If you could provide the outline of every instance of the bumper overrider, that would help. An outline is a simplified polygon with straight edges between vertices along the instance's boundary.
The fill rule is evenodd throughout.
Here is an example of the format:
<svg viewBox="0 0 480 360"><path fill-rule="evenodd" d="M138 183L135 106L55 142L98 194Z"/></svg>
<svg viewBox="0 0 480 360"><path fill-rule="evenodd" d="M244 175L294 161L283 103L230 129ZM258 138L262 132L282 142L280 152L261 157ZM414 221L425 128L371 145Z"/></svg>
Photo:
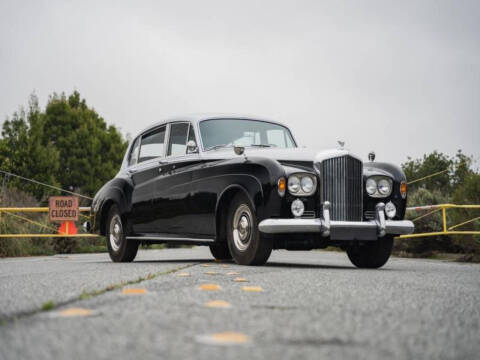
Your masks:
<svg viewBox="0 0 480 360"><path fill-rule="evenodd" d="M324 237L328 237L332 240L376 240L389 234L394 235L412 234L414 230L414 225L412 221L406 220L386 220L385 215L385 203L378 203L376 206L376 216L375 220L363 221L330 221L330 204L327 200L323 205L323 218L307 219L300 218L284 219L265 219L259 223L259 228L260 232L268 234L318 233Z"/></svg>

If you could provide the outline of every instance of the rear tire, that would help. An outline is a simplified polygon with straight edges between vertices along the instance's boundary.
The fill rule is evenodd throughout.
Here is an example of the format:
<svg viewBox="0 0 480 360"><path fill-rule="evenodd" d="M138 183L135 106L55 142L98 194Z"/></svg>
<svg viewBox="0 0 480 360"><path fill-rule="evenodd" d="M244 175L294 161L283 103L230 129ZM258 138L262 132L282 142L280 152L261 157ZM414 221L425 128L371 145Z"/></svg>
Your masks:
<svg viewBox="0 0 480 360"><path fill-rule="evenodd" d="M117 205L112 205L107 216L106 229L106 236L108 252L113 262L132 262L136 256L140 242L133 240L127 240L126 236L129 232L129 225L121 216Z"/></svg>
<svg viewBox="0 0 480 360"><path fill-rule="evenodd" d="M359 246L354 246L347 249L347 254L352 264L359 268L380 268L387 262L391 254L393 246L393 236L387 236L375 241L368 242Z"/></svg>
<svg viewBox="0 0 480 360"><path fill-rule="evenodd" d="M232 200L227 217L227 241L231 256L237 264L246 265L262 265L266 263L272 251L272 240L261 236L258 227L258 221L253 206L245 194L239 193Z"/></svg>
<svg viewBox="0 0 480 360"><path fill-rule="evenodd" d="M232 258L232 254L231 256L228 246L229 245L225 242L220 242L215 244L209 245L210 251L213 256L216 260L231 260Z"/></svg>

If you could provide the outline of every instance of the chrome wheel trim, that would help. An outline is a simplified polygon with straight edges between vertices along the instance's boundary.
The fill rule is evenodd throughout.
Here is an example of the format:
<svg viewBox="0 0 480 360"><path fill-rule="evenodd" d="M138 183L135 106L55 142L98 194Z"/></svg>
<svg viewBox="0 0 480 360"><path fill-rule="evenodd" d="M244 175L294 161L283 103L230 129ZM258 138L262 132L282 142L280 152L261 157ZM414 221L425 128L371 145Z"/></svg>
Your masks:
<svg viewBox="0 0 480 360"><path fill-rule="evenodd" d="M109 239L112 250L115 251L115 252L119 250L122 242L123 234L123 229L121 219L119 215L114 215L111 220L109 227Z"/></svg>
<svg viewBox="0 0 480 360"><path fill-rule="evenodd" d="M249 246L251 241L252 235L252 222L253 216L251 211L249 207L245 204L241 204L236 210L233 217L233 230L232 228L234 244L238 251L242 252L246 250Z"/></svg>

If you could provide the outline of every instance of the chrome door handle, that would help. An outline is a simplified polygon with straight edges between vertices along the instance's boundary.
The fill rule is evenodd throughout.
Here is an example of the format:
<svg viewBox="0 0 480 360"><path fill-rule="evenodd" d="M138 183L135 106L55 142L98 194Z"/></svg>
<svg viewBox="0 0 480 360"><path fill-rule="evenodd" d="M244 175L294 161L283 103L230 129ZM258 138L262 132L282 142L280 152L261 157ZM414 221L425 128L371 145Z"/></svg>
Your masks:
<svg viewBox="0 0 480 360"><path fill-rule="evenodd" d="M129 170L127 171L128 175L132 175L136 173L138 171L136 170Z"/></svg>

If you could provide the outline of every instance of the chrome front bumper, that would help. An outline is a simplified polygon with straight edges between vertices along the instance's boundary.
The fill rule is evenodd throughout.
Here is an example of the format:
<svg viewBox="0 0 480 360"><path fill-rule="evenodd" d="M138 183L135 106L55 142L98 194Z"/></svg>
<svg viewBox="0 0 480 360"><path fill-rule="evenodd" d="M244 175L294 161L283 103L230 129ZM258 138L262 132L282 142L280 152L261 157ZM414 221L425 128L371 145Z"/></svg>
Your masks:
<svg viewBox="0 0 480 360"><path fill-rule="evenodd" d="M375 220L365 221L330 221L330 202L325 202L323 206L323 218L307 219L298 218L286 219L266 219L260 222L259 227L260 232L268 234L318 233L325 237L330 237L331 240L375 240L389 234L396 235L411 234L414 230L414 223L408 220L386 220L384 210L385 206L382 202L376 205L376 216Z"/></svg>

